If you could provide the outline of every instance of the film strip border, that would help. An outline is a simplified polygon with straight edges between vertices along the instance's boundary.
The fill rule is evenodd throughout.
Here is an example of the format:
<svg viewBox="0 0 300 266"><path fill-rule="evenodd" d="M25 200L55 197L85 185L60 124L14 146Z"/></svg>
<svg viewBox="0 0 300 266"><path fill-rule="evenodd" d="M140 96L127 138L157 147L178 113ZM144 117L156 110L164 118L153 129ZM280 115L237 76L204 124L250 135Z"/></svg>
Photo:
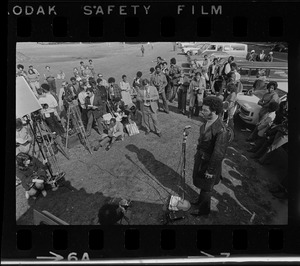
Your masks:
<svg viewBox="0 0 300 266"><path fill-rule="evenodd" d="M32 230L32 228L17 230L15 238L9 240L17 247L18 256L25 258L32 259L32 250L34 250L37 257L48 254L51 251L58 254L67 260L80 260L84 254L91 259L95 258L130 257L136 257L141 256L145 257L166 256L205 256L209 257L237 255L247 254L251 255L264 254L274 255L279 253L284 254L299 254L300 237L300 233L297 227L283 229L276 227L266 231L265 228L248 228L224 227L212 228L207 226L199 227L178 227L174 229L173 227L164 228L160 227L117 227L112 228L105 228L97 229L94 227L78 228L71 227L71 230L64 228L57 229L57 227L53 228L42 227L37 230ZM290 241L291 238L299 240L295 241Z"/></svg>
<svg viewBox="0 0 300 266"><path fill-rule="evenodd" d="M121 3L112 1L110 2L90 2L84 4L77 2L50 3L46 2L10 2L8 8L8 42L10 47L21 41L47 41L51 42L66 41L149 41L207 40L224 41L289 41L289 88L300 87L298 78L300 71L299 65L300 53L299 30L297 26L297 17L300 4L296 2L292 3L258 3L220 2L201 3L161 2L131 2ZM4 214L2 258L9 259L31 260L40 257L56 257L58 253L66 260L124 257L191 256L220 256L247 254L299 254L300 239L299 234L299 171L296 167L299 161L297 152L299 127L296 122L292 127L290 138L293 145L289 162L291 181L289 205L289 226L255 226L251 227L235 226L197 226L183 227L171 226L165 227L121 226L105 228L100 226L39 227L15 226L15 201L4 204ZM300 98L297 89L291 89L289 94L292 108L297 106L296 100ZM4 198L14 198L14 179L7 184L12 184L11 189L5 189ZM9 60L8 71L13 70L8 76L12 81L14 78L15 60ZM299 109L294 108L289 118L293 121L297 121ZM15 58L15 49L10 49L8 55L10 59ZM8 154L7 160L13 162L13 154ZM13 111L6 117L14 119ZM109 8L112 4L114 9L109 13Z"/></svg>
<svg viewBox="0 0 300 266"><path fill-rule="evenodd" d="M271 4L267 3L253 3L203 2L196 3L190 2L131 2L122 3L113 1L105 2L67 3L49 3L45 2L37 3L10 3L8 9L9 18L15 29L17 25L16 35L19 41L32 40L38 38L38 41L49 41L49 37L54 41L66 41L82 40L96 41L104 40L108 41L133 40L158 40L162 41L179 40L187 37L191 40L202 38L223 40L240 41L246 38L253 41L267 38L271 41L286 40L295 33L293 22L290 18L297 15L297 9L300 3L291 3L288 9L286 3L276 3L276 8L269 12Z"/></svg>

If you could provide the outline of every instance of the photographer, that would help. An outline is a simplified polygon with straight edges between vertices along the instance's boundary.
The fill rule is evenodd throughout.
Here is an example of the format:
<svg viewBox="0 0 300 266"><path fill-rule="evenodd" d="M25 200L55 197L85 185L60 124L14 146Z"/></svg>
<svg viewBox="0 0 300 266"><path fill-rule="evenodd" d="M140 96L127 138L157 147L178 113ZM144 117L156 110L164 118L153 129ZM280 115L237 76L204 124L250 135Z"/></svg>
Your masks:
<svg viewBox="0 0 300 266"><path fill-rule="evenodd" d="M150 85L155 86L158 92L160 97L162 98L163 104L163 108L159 108L159 110L161 110L167 113L168 115L169 111L169 108L167 102L165 91L165 88L168 84L165 74L162 73L160 65L157 65L155 68L155 73L151 76L150 81Z"/></svg>
<svg viewBox="0 0 300 266"><path fill-rule="evenodd" d="M178 91L178 109L184 116L186 113L186 109L187 97L187 93L190 83L190 81L188 77L182 73L181 78L179 82L180 85Z"/></svg>
<svg viewBox="0 0 300 266"><path fill-rule="evenodd" d="M206 85L205 81L202 79L201 78L201 73L197 72L194 78L191 82L189 86L190 103L189 106L189 115L191 119L194 115L197 116L199 115L199 112L202 106L203 98L204 93ZM196 107L195 105L195 102L196 98L198 103Z"/></svg>
<svg viewBox="0 0 300 266"><path fill-rule="evenodd" d="M174 58L173 57L170 61L170 66L169 73L171 88L171 94L169 100L172 103L175 98L176 98L177 92L179 85L178 83L182 72L182 69L177 65L176 64L176 59Z"/></svg>
<svg viewBox="0 0 300 266"><path fill-rule="evenodd" d="M54 97L50 92L50 88L48 84L42 84L41 86L43 90L43 92L41 96L38 100L42 106L43 108L41 112L47 124L51 131L56 133L62 137L64 137L63 136L65 132L63 127L59 121L56 114L56 109L58 105L57 101Z"/></svg>
<svg viewBox="0 0 300 266"><path fill-rule="evenodd" d="M22 121L19 117L17 120L16 118L16 154L18 154L22 152L25 153L29 153L30 149L31 149L32 139L32 138L27 129L28 128L24 126Z"/></svg>
<svg viewBox="0 0 300 266"><path fill-rule="evenodd" d="M94 121L98 122L97 123L97 129L99 134L103 136L103 127L102 123L103 121L103 117L102 117L106 112L106 107L103 101L99 95L95 95L92 88L88 88L86 91L85 105L87 112L88 123L87 124L87 128L86 133L87 131L87 136L91 136L91 129Z"/></svg>
<svg viewBox="0 0 300 266"><path fill-rule="evenodd" d="M48 194L45 189L45 185L44 185L47 180L46 166L42 162L31 156L25 153L20 152L16 157L16 175L21 181L22 185L26 191L25 194L26 199L29 199L31 197L35 197L40 191L44 197Z"/></svg>

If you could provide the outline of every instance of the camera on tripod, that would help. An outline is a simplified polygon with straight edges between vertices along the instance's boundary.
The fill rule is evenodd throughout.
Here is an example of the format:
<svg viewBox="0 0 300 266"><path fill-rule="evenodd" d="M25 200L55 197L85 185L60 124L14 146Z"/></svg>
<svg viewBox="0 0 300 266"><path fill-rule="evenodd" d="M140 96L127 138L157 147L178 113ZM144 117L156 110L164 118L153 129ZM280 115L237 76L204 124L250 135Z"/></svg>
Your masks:
<svg viewBox="0 0 300 266"><path fill-rule="evenodd" d="M35 122L41 122L42 120L42 115L40 111L38 110L36 111L31 113L31 119Z"/></svg>
<svg viewBox="0 0 300 266"><path fill-rule="evenodd" d="M48 109L49 105L48 107L48 104L41 104L42 108L44 109Z"/></svg>

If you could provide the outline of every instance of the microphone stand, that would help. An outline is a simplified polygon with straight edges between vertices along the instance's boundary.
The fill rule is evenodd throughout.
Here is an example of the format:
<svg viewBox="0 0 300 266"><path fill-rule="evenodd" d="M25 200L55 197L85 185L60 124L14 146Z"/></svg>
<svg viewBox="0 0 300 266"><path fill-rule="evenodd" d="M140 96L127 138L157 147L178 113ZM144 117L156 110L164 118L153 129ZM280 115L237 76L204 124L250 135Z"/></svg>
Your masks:
<svg viewBox="0 0 300 266"><path fill-rule="evenodd" d="M183 182L184 182L183 185L183 189L182 200L184 200L185 193L184 193L186 186L185 182L186 166L186 148L187 136L189 135L188 128L185 128L183 132L183 139L182 146L183 162L183 166L181 176L182 174Z"/></svg>

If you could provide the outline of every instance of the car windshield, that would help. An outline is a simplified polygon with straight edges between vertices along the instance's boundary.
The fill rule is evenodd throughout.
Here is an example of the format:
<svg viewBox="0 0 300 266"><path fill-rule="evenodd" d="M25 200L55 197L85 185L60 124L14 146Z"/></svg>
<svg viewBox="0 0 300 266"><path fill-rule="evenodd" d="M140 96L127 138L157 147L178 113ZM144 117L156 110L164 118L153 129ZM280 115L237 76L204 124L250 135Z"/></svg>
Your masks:
<svg viewBox="0 0 300 266"><path fill-rule="evenodd" d="M266 74L267 77L277 79L287 79L288 77L288 69L278 69L274 68L270 69L258 69L260 68L253 69L245 68L241 67L239 70L240 75L243 76L256 76L264 74Z"/></svg>
<svg viewBox="0 0 300 266"><path fill-rule="evenodd" d="M266 91L268 90L265 89L261 90L257 90L252 93L260 99L262 99L263 95L268 92ZM276 91L279 97L280 98L281 98L287 94L286 92L278 88Z"/></svg>

